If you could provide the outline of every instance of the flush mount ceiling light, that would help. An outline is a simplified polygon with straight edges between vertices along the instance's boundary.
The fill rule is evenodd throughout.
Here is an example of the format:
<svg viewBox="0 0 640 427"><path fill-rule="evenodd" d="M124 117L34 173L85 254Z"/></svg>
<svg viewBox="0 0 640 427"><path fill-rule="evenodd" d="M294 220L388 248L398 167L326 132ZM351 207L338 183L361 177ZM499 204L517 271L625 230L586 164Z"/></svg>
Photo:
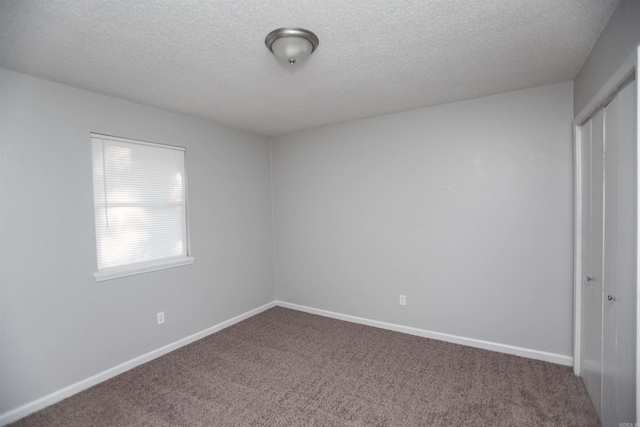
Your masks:
<svg viewBox="0 0 640 427"><path fill-rule="evenodd" d="M319 43L318 37L310 31L300 28L287 27L274 30L265 37L265 43L267 47L279 61L286 63L292 66L307 59L317 47Z"/></svg>

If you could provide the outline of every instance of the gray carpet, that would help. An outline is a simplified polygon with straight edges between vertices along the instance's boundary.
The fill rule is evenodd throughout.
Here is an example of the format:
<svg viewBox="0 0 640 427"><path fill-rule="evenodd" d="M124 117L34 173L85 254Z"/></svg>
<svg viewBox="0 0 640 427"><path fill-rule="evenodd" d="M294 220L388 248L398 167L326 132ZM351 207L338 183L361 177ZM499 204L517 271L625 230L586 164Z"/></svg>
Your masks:
<svg viewBox="0 0 640 427"><path fill-rule="evenodd" d="M20 420L15 426L341 426L597 426L600 422L582 383L568 367L383 330L276 307L116 377Z"/></svg>

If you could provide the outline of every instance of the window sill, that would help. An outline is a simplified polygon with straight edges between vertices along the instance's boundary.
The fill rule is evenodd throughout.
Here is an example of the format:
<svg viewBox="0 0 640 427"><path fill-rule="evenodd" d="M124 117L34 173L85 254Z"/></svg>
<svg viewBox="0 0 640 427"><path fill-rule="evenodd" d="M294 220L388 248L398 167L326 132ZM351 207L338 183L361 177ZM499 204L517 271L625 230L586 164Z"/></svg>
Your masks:
<svg viewBox="0 0 640 427"><path fill-rule="evenodd" d="M149 263L142 265L137 265L111 269L92 273L97 283L98 282L135 275L171 268L192 264L195 259L190 257L171 260L165 260L161 262L153 263Z"/></svg>

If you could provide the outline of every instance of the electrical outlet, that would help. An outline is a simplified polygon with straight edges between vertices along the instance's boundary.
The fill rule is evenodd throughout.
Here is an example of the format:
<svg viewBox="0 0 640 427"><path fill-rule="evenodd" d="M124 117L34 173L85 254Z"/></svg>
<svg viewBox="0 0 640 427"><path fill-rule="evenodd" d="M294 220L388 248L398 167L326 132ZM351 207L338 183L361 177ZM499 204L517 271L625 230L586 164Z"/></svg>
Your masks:
<svg viewBox="0 0 640 427"><path fill-rule="evenodd" d="M406 296L404 295L400 295L399 298L399 304L403 306L406 306Z"/></svg>
<svg viewBox="0 0 640 427"><path fill-rule="evenodd" d="M165 319L164 312L158 312L157 315L157 324L160 325L165 323Z"/></svg>

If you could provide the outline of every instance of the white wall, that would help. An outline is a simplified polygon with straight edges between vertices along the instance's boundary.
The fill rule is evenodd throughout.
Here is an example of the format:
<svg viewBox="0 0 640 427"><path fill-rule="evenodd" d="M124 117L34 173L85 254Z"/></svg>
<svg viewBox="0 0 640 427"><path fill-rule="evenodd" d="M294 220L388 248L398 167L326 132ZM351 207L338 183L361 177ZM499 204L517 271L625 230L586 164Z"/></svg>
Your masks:
<svg viewBox="0 0 640 427"><path fill-rule="evenodd" d="M1 204L0 241L1 260L0 293L0 414L141 355L274 300L269 139L196 119L72 88L0 69L0 196ZM98 283L91 277L96 268L90 144L90 131L187 147L187 166L192 253L197 261L192 265ZM166 311L166 324L156 326L157 311Z"/></svg>
<svg viewBox="0 0 640 427"><path fill-rule="evenodd" d="M572 288L571 133L572 83L565 83L317 129L273 140L270 160L269 139L200 120L69 87L0 69L0 414L264 304L274 299L271 185L274 189L277 297L283 301L440 332L571 356ZM193 265L99 283L94 282L95 249L89 132L186 146ZM165 310L167 323L157 327L154 313ZM407 294L409 304L402 309L397 302L399 293Z"/></svg>
<svg viewBox="0 0 640 427"><path fill-rule="evenodd" d="M277 138L272 147L276 249L276 291L279 300L350 315L567 356L572 355L572 95L572 82L553 85L326 127ZM398 294L407 294L407 307L398 305Z"/></svg>
<svg viewBox="0 0 640 427"><path fill-rule="evenodd" d="M597 92L636 49L640 42L640 0L622 0L587 58L575 80L574 107L574 115L578 114L594 96Z"/></svg>

